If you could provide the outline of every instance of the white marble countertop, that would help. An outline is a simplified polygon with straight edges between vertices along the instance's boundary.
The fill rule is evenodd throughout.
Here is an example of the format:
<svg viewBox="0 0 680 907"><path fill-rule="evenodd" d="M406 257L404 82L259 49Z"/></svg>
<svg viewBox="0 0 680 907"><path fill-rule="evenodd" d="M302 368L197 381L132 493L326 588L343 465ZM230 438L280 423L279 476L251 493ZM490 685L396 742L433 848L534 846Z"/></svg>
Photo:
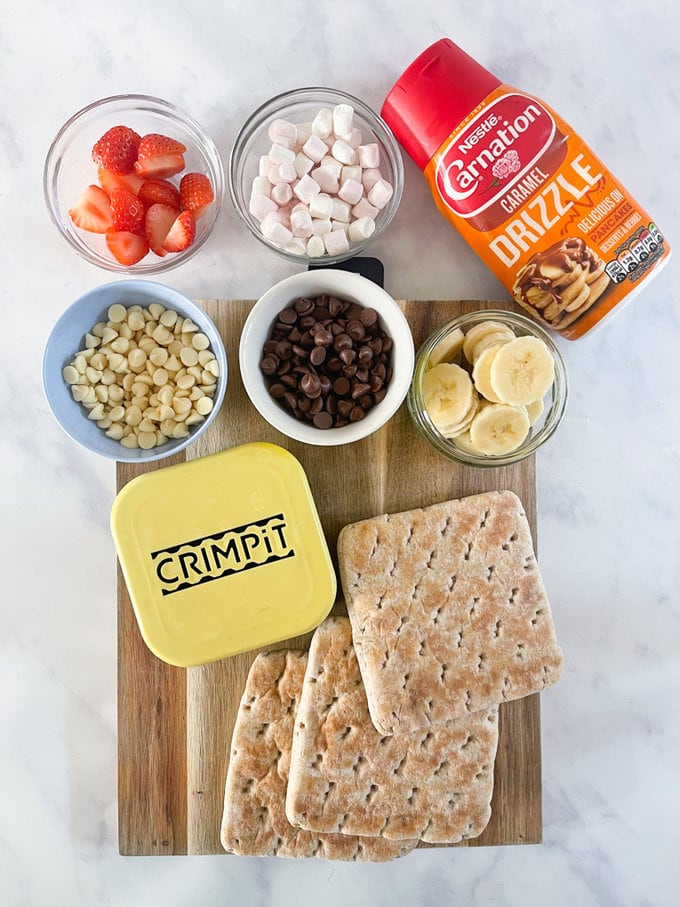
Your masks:
<svg viewBox="0 0 680 907"><path fill-rule="evenodd" d="M540 560L566 662L563 678L543 698L544 843L539 846L421 851L387 867L220 857L121 858L117 850L116 761L116 624L114 555L107 519L114 492L114 465L80 449L64 435L49 413L39 380L42 346L53 322L74 297L111 278L71 253L45 213L41 184L43 157L56 130L75 110L100 97L129 91L158 95L190 111L211 132L225 158L243 118L266 98L284 89L316 84L345 88L377 108L400 71L431 42L447 34L508 82L543 97L579 131L676 244L680 235L680 50L680 8L674 1L547 4L456 0L325 3L134 3L122 0L114 6L25 0L6 13L0 33L2 98L0 117L3 367L0 383L2 496L0 626L0 903L7 905L245 904L250 905L514 905L662 907L678 903L680 718L679 481L680 298L675 260L623 313L589 339L564 344L573 394L560 432L538 455ZM404 199L393 225L371 251L386 263L386 288L398 298L497 298L506 295L493 276L438 215L418 170L407 161ZM241 227L227 200L215 235L195 259L161 278L194 297L255 297L296 268L272 256Z"/></svg>

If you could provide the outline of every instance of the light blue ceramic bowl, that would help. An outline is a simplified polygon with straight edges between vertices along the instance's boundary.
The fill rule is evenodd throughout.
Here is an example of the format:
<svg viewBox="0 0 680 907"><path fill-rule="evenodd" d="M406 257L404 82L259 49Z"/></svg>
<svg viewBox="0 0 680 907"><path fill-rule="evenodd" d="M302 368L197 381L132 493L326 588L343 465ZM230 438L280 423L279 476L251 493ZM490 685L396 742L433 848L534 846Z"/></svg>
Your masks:
<svg viewBox="0 0 680 907"><path fill-rule="evenodd" d="M149 462L159 460L177 453L195 441L208 427L216 416L223 402L227 383L227 358L223 342L213 322L199 306L177 290L156 282L138 279L118 281L99 286L80 297L64 312L53 327L45 347L42 370L43 386L48 403L56 419L69 436L90 451L121 462ZM151 450L127 449L87 418L87 410L73 399L69 387L63 379L62 370L73 358L74 354L84 346L84 337L98 321L106 320L106 314L110 306L117 303L127 306L138 304L145 307L155 301L191 319L210 340L210 345L220 367L213 409L202 424L192 427L189 437L170 441Z"/></svg>

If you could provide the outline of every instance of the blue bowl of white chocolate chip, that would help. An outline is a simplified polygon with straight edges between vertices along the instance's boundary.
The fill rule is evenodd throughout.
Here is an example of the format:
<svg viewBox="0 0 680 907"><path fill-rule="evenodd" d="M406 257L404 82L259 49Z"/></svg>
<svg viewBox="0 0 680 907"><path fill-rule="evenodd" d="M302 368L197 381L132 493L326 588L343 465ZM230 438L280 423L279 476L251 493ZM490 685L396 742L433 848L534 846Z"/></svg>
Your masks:
<svg viewBox="0 0 680 907"><path fill-rule="evenodd" d="M230 193L236 210L251 233L272 251L293 262L334 264L364 251L388 226L398 209L403 187L403 164L398 144L387 124L360 99L330 88L303 88L276 96L255 110L245 122L234 143L228 167Z"/></svg>

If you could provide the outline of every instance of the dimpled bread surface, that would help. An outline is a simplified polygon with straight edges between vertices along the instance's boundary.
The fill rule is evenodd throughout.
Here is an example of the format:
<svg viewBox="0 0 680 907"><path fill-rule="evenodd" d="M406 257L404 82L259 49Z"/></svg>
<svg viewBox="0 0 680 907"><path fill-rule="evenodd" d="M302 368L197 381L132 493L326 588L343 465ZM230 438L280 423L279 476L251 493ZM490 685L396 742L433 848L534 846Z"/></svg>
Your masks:
<svg viewBox="0 0 680 907"><path fill-rule="evenodd" d="M393 840L418 838L431 843L452 843L481 834L490 819L493 787L493 770L498 738L498 716L495 708L469 715L449 727L410 734L382 735L371 723L365 691L352 642L351 624L346 617L328 618L314 633L295 726L286 805L288 820L311 830L360 835L380 835Z"/></svg>
<svg viewBox="0 0 680 907"><path fill-rule="evenodd" d="M222 845L227 851L244 855L302 858L315 856L331 860L365 862L390 860L409 852L418 841L391 841L381 838L362 838L337 834L323 835L312 833L292 826L285 816L285 800L294 722L307 662L307 654L295 651L278 651L258 656L252 665L240 705L232 740L231 755L226 783L221 836Z"/></svg>
<svg viewBox="0 0 680 907"><path fill-rule="evenodd" d="M415 510L369 519L344 527L338 541L340 576L353 631L353 636L373 722L383 735L436 728L489 707L539 691L559 680L563 657L556 638L549 604L534 554L530 530L520 499L510 491L484 493Z"/></svg>

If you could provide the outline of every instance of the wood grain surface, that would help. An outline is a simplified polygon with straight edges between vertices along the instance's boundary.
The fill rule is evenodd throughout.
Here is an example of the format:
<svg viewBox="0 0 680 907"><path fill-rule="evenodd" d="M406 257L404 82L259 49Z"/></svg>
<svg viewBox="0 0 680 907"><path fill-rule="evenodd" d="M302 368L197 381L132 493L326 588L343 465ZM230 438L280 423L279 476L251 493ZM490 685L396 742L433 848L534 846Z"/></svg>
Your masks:
<svg viewBox="0 0 680 907"><path fill-rule="evenodd" d="M161 662L148 650L140 635L122 575L118 572L118 676L119 846L122 855L223 853L219 838L225 781L232 728L254 651L198 668L180 669ZM484 469L462 466L437 454L415 430L404 404L387 426L367 439L344 447L310 447L284 437L261 418L247 398L238 371L238 342L252 301L205 300L201 303L213 319L225 341L229 366L227 394L221 411L212 427L185 452L188 460L252 441L272 441L290 450L305 468L334 560L338 531L347 523L385 512L394 512L489 490L511 489L522 499L536 543L536 497L534 456L510 467ZM480 837L457 846L539 843L542 837L540 715L539 694L502 705L491 822ZM416 347L434 330L458 314L485 308L511 308L510 304L494 302L409 301L401 303L412 328ZM182 455L151 465L117 464L118 489L138 474L182 460ZM310 635L274 646L306 648ZM344 613L344 604L338 599L334 611Z"/></svg>

